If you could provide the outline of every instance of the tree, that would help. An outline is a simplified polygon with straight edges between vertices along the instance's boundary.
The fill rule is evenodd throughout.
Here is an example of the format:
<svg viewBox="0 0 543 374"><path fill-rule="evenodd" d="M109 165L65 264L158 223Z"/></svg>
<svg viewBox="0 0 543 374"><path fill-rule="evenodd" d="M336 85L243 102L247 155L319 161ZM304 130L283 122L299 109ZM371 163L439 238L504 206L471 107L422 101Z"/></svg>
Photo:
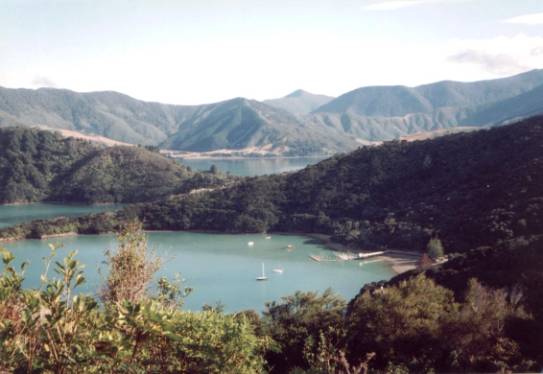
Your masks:
<svg viewBox="0 0 543 374"><path fill-rule="evenodd" d="M518 344L507 336L506 328L510 319L515 316L523 316L522 310L518 310L509 302L507 293L502 290L494 290L484 287L476 279L471 279L464 303L452 313L448 322L444 324L443 328L441 344L448 347L449 354L445 365L442 370L451 371L474 372L521 371L531 371L530 363L522 362Z"/></svg>
<svg viewBox="0 0 543 374"><path fill-rule="evenodd" d="M443 245L441 241L438 237L434 237L429 240L429 241L426 248L427 253L432 259L436 259L440 257L444 256L444 249Z"/></svg>
<svg viewBox="0 0 543 374"><path fill-rule="evenodd" d="M442 337L440 333L442 324L457 307L452 292L438 285L423 275L401 282L397 286L389 287L373 291L367 291L353 301L346 323L348 349L350 362L356 363L356 359L364 358L367 353L375 352L376 356L373 362L378 370L383 370L390 364L394 365L405 364L412 371L427 371L433 369L433 365L442 355L438 343Z"/></svg>
<svg viewBox="0 0 543 374"><path fill-rule="evenodd" d="M323 338L331 344L336 345L343 335L342 322L345 305L345 301L330 290L326 290L322 295L312 292L297 292L293 295L284 297L280 301L267 304L263 319L265 331L277 344L277 349L273 351L268 351L267 356L268 364L274 373L285 373L296 367L307 368L309 367L306 357L312 354L317 354L320 348L319 343Z"/></svg>
<svg viewBox="0 0 543 374"><path fill-rule="evenodd" d="M116 254L106 253L109 270L107 281L102 293L102 298L108 302L119 302L124 301L137 302L142 300L147 296L146 293L153 276L160 266L160 259L149 257L147 246L147 240L140 221L131 221L126 223L117 237L119 245Z"/></svg>

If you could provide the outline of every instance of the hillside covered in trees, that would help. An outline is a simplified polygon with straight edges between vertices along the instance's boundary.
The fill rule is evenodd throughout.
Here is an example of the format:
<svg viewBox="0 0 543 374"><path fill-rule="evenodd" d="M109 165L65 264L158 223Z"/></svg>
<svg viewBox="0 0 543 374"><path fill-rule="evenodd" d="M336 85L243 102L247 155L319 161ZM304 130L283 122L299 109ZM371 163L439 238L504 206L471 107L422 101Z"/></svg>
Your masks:
<svg viewBox="0 0 543 374"><path fill-rule="evenodd" d="M106 252L107 278L97 296L78 295L78 286L85 282L83 267L72 252L63 260L55 261L56 249L44 260L55 272L51 274L44 272L40 289L22 288L26 264L20 270L13 265L14 254L0 248L4 269L0 276L0 369L7 372L91 373L96 372L224 373L331 374L386 372L458 372L539 371L543 364L543 312L541 300L542 239L497 249L505 254L504 259L490 254L494 249L458 257L442 268L433 270L426 275L410 273L378 287L366 287L349 303L329 290L322 293L298 292L267 304L263 316L249 310L227 315L218 307L206 306L203 311L186 311L181 307L187 293L199 291L184 288L182 283L160 278L156 287L150 287L161 261L148 252L145 236L138 222L129 222L122 225L116 251ZM509 259L514 261L509 273L500 273ZM500 274L507 276L496 282Z"/></svg>
<svg viewBox="0 0 543 374"><path fill-rule="evenodd" d="M159 202L130 206L115 216L67 220L71 231L92 232L115 229L117 222L127 217L137 216L149 230L214 230L226 232L262 232L266 231L317 232L333 235L336 240L361 248L424 249L430 237L439 237L448 253L461 252L483 245L491 245L514 238L540 234L543 223L543 117L536 117L513 125L470 133L456 134L432 140L412 142L390 142L378 147L363 148L347 155L334 157L295 173L246 179L232 186L205 193L178 196ZM39 222L40 232L61 231L66 219L59 222ZM29 236L32 225L0 232L1 236Z"/></svg>
<svg viewBox="0 0 543 374"><path fill-rule="evenodd" d="M120 211L81 217L32 222L0 231L0 238L33 238L65 232L92 233L119 231L137 217L146 229L219 230L228 232L295 231L330 233L336 239L360 248L383 247L402 249L424 249L430 238L442 240L450 261L436 267L405 273L387 282L366 285L354 299L347 302L329 291L322 294L300 292L268 304L262 316L250 311L228 315L210 306L201 314L184 312L173 300L184 290L161 279L159 296L143 296L141 287L133 296L128 276L114 277L108 285L123 291L105 297L105 306L99 306L94 299L79 299L75 303L57 304L55 297L71 287L54 283L40 291L21 291L19 278L10 269L0 280L0 312L10 323L2 325L4 365L9 369L38 365L49 370L72 368L77 363L91 369L107 370L120 367L143 371L184 372L219 372L225 368L234 372L309 373L334 373L378 371L397 372L442 372L539 371L543 364L542 244L543 187L543 118L536 117L510 126L416 142L393 142L325 160L296 173L243 179L232 185L206 192L176 195L162 201L134 204ZM43 302L59 319L15 319L13 304L20 310L36 308ZM55 326L79 327L67 336L79 350L73 358L64 344L64 336L50 335L51 331L62 331ZM129 254L130 262L109 256L110 266L128 264L148 275L147 268ZM63 353L55 355L46 349L36 348L33 356L25 355L28 349L53 344ZM127 243L138 248L142 237L127 232ZM76 269L69 258L58 270L64 278L65 269ZM33 335L20 326L34 326ZM16 344L24 336L29 345ZM11 255L3 254L9 267Z"/></svg>
<svg viewBox="0 0 543 374"><path fill-rule="evenodd" d="M139 206L133 210L151 229L203 229L236 232L285 231L320 232L334 235L336 239L362 247L386 247L400 249L423 249L431 236L439 236L449 252L460 252L482 245L489 245L517 237L538 234L543 226L543 118L537 117L513 125L470 133L458 134L427 141L413 142L390 142L378 147L362 148L350 154L329 159L296 173L286 175L252 178L233 187L198 196L185 197L164 202Z"/></svg>
<svg viewBox="0 0 543 374"><path fill-rule="evenodd" d="M87 203L132 202L152 201L177 193L187 192L194 188L212 186L221 184L224 178L210 173L196 173L177 163L145 148L119 146L108 148L89 142L68 138L46 131L22 128L0 129L0 203L21 203L41 201L83 202Z"/></svg>

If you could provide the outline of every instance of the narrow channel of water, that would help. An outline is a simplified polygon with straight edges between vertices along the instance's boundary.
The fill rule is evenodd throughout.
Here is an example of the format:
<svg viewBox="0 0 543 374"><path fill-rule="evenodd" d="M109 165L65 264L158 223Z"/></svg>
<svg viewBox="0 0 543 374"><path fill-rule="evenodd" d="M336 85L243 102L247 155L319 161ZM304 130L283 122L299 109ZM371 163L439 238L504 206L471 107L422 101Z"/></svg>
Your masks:
<svg viewBox="0 0 543 374"><path fill-rule="evenodd" d="M186 166L190 166L193 170L208 171L213 164L222 172L228 172L233 175L242 176L253 176L282 173L283 172L290 172L302 169L309 165L315 164L322 160L322 157L288 157L266 158L228 158L206 159L179 159L178 161Z"/></svg>

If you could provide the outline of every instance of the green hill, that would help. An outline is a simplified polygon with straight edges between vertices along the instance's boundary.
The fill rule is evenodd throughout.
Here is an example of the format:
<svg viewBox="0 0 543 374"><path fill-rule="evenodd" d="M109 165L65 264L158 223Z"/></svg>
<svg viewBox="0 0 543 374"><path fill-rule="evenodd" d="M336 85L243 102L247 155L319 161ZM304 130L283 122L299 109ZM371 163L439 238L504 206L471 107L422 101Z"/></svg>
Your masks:
<svg viewBox="0 0 543 374"><path fill-rule="evenodd" d="M543 141L543 118L537 117L517 124L469 133L451 135L432 140L413 142L390 142L378 147L363 148L344 156L337 156L289 175L251 178L233 187L198 196L194 196L140 207L137 214L154 229L206 229L237 232L284 231L321 232L331 234L338 240L363 248L389 247L399 249L422 250L431 236L439 236L448 252L460 252L482 245L488 245L521 236L539 234L543 223L543 164L541 160L541 145Z"/></svg>
<svg viewBox="0 0 543 374"><path fill-rule="evenodd" d="M186 192L193 188L205 187L220 184L222 177L210 174L194 173L183 166L154 152L138 147L119 146L108 148L85 141L64 138L52 132L21 128L0 129L0 199L0 203L21 203L41 201L83 202L90 203L115 202L136 202L156 200L174 193Z"/></svg>

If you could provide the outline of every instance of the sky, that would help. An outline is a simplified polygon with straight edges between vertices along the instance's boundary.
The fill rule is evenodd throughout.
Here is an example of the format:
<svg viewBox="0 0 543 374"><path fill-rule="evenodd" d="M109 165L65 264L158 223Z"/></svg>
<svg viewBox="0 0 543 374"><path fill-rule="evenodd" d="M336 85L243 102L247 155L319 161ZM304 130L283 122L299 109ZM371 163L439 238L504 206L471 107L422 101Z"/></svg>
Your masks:
<svg viewBox="0 0 543 374"><path fill-rule="evenodd" d="M442 80L470 81L503 77L543 67L543 0L193 0L0 0L0 86L15 88L57 87L83 92L113 90L144 100L176 104L203 104L240 96L260 100L283 96L297 89L336 96L362 86L377 85L416 85Z"/></svg>

